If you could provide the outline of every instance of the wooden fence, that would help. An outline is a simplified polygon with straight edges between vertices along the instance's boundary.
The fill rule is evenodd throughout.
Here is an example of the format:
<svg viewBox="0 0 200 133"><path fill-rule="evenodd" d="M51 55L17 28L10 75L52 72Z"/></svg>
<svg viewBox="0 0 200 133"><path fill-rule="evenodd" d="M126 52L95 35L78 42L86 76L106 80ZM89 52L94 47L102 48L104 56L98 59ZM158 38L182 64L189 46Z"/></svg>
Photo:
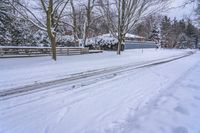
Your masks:
<svg viewBox="0 0 200 133"><path fill-rule="evenodd" d="M23 47L7 46L0 46L0 56L28 56L45 55L51 55L51 48L49 47ZM57 55L76 55L85 54L89 53L89 49L88 48L76 47L57 47L56 50L57 51Z"/></svg>

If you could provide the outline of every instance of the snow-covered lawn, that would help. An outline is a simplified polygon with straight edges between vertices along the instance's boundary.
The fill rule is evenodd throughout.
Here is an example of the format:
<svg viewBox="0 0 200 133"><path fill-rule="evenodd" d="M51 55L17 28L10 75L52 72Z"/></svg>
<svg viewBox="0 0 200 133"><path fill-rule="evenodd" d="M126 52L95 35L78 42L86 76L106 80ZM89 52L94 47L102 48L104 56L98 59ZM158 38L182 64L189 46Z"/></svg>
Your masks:
<svg viewBox="0 0 200 133"><path fill-rule="evenodd" d="M30 84L39 83L41 82L64 78L70 74L72 74L91 70L104 68L128 64L148 61L165 58L185 53L188 51L180 50L158 50L153 49L149 50L144 50L143 54L141 50L128 50L123 52L121 56L117 56L115 52L107 52L96 54L85 55L71 56L58 57L58 61L54 61L49 57L22 58L18 58L2 59L0 57L0 90L14 88Z"/></svg>
<svg viewBox="0 0 200 133"><path fill-rule="evenodd" d="M96 83L73 90L66 90L67 86L60 86L52 92L45 91L44 93L40 92L0 101L0 133L90 133L160 133L164 132L169 133L200 133L200 84L200 77L200 54L198 51L196 54L171 62L155 66L131 70L115 77L100 81ZM187 52L183 50L162 50L158 51L152 50L145 50L143 54L139 51L135 50L125 52L122 56L117 56L111 52L101 54L67 57L62 57L56 62L50 61L47 57L41 58L6 59L1 62L4 66L1 70L4 74L8 73L7 80L1 77L2 87L8 85L11 87L11 83L18 86L31 83L35 80L43 81L48 80L42 78L54 79L62 77L70 73L120 65L164 58ZM17 75L18 72L22 72L22 75ZM20 60L25 62L20 64ZM23 69L27 72L23 74ZM17 82L17 77L21 80ZM47 69L46 73L42 71ZM42 77L34 77L36 75ZM68 65L71 64L71 69ZM8 83L10 79L10 84Z"/></svg>

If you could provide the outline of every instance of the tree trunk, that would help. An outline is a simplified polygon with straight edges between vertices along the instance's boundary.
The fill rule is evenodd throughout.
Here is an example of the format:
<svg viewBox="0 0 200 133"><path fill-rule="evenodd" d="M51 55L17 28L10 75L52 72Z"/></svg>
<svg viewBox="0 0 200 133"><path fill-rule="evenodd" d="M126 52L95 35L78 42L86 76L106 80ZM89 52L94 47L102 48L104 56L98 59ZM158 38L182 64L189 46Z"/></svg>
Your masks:
<svg viewBox="0 0 200 133"><path fill-rule="evenodd" d="M52 59L56 61L56 35L54 31L52 31L53 23L53 13L52 15L53 9L53 0L49 0L49 4L47 14L47 31L50 42L51 40L51 45Z"/></svg>
<svg viewBox="0 0 200 133"><path fill-rule="evenodd" d="M72 13L73 25L73 29L74 39L75 43L78 43L77 45L79 46L79 41L78 34L77 20L77 18L76 11L74 5L74 1L72 0L70 0L71 7L72 9Z"/></svg>
<svg viewBox="0 0 200 133"><path fill-rule="evenodd" d="M86 45L89 31L91 23L91 15L93 8L93 4L95 3L91 3L91 0L88 0L87 6L86 9L85 21L84 30L84 37L83 35L84 43L83 42L84 46Z"/></svg>
<svg viewBox="0 0 200 133"><path fill-rule="evenodd" d="M124 39L125 37L124 32L125 18L125 0L119 0L119 4L118 15L118 47L117 54L120 55L122 50L122 46L124 43Z"/></svg>
<svg viewBox="0 0 200 133"><path fill-rule="evenodd" d="M121 47L121 37L120 39L121 31L121 0L119 0L118 3L118 41L117 54L120 55L121 53L121 49L120 51Z"/></svg>
<svg viewBox="0 0 200 133"><path fill-rule="evenodd" d="M118 43L117 54L120 55L121 53L122 40L121 35L118 35Z"/></svg>
<svg viewBox="0 0 200 133"><path fill-rule="evenodd" d="M52 59L56 61L57 58L56 53L56 36L54 35L51 39L51 49L52 55Z"/></svg>
<svg viewBox="0 0 200 133"><path fill-rule="evenodd" d="M84 31L83 38L83 42L82 46L85 47L86 43L87 35L87 17L84 23L84 29L83 33Z"/></svg>

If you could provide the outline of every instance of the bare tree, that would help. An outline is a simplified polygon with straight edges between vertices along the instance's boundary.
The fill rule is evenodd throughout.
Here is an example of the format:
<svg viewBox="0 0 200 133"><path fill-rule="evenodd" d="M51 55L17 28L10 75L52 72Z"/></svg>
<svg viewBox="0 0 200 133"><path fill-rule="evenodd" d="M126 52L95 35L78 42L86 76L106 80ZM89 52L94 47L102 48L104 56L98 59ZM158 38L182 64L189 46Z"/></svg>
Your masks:
<svg viewBox="0 0 200 133"><path fill-rule="evenodd" d="M107 23L110 31L117 39L118 37L118 47L117 54L120 54L121 52L121 48L124 43L126 33L130 32L129 31L134 29L139 22L147 16L155 13L156 12L161 10L162 9L166 8L168 0L112 0L114 1L106 0L99 0L100 6L101 6L100 10L104 17L104 19Z"/></svg>
<svg viewBox="0 0 200 133"><path fill-rule="evenodd" d="M32 10L23 3L18 1L14 3L13 2L12 0L9 0L10 5L12 5L15 10L25 19L29 21L37 27L42 30L46 31L48 34L49 39L51 43L52 55L52 59L56 60L56 31L58 27L64 11L69 1L70 0L40 0L41 8L45 15L46 20L41 20ZM17 4L18 6L16 7L15 5Z"/></svg>
<svg viewBox="0 0 200 133"><path fill-rule="evenodd" d="M197 16L196 19L198 25L200 25L200 0L197 0L197 6L195 10L196 16Z"/></svg>
<svg viewBox="0 0 200 133"><path fill-rule="evenodd" d="M98 17L94 16L97 14L94 10L94 8L97 6L96 1L98 0L87 0L83 1L77 0L70 0L71 12L69 12L68 16L72 21L64 24L68 25L71 29L72 28L75 40L78 40L80 36L81 39L82 37L82 45L85 46L87 42L87 39L89 35L89 32L92 31L92 26L95 21Z"/></svg>
<svg viewBox="0 0 200 133"><path fill-rule="evenodd" d="M75 8L74 1L75 0L70 0L70 2L72 13L71 18L72 16L72 22L73 26L72 24L73 31L75 42L77 42L79 40L78 35L78 30L77 17L77 12Z"/></svg>
<svg viewBox="0 0 200 133"><path fill-rule="evenodd" d="M181 4L177 6L171 7L167 10L169 10L179 8L183 8L190 4L194 3L195 2L199 0L186 0Z"/></svg>
<svg viewBox="0 0 200 133"><path fill-rule="evenodd" d="M85 18L84 25L83 29L84 27L83 32L83 46L85 46L87 42L86 43L87 39L89 30L92 23L92 12L95 6L95 1L97 0L87 0L87 3L82 5L85 9Z"/></svg>

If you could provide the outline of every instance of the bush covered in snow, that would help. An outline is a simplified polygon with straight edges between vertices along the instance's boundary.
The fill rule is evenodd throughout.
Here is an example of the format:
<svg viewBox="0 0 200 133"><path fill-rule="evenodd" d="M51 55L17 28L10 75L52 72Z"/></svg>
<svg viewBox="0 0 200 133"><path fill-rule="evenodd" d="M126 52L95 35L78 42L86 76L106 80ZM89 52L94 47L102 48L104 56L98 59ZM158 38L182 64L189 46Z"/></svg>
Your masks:
<svg viewBox="0 0 200 133"><path fill-rule="evenodd" d="M87 45L98 45L102 46L107 45L116 45L117 42L118 44L118 40L109 34L105 34L100 36L89 38L87 42Z"/></svg>
<svg viewBox="0 0 200 133"><path fill-rule="evenodd" d="M33 43L37 44L35 45L41 47L50 46L50 44L47 33L45 31L39 30L35 32L34 35L34 40L35 42Z"/></svg>
<svg viewBox="0 0 200 133"><path fill-rule="evenodd" d="M57 40L57 45L61 47L68 46L66 47L71 47L78 46L78 42L75 42L74 36L70 35L65 35L59 34L55 37L57 37L56 40L57 38L56 42Z"/></svg>

